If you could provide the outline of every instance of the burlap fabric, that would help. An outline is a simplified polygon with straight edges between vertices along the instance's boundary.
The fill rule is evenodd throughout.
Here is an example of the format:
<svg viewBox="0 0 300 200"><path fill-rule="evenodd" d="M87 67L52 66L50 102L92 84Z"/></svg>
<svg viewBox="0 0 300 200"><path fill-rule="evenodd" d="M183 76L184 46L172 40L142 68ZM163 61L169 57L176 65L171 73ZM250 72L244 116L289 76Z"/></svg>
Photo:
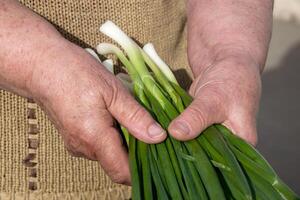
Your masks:
<svg viewBox="0 0 300 200"><path fill-rule="evenodd" d="M69 156L58 133L40 108L33 102L2 90L0 92L0 200L47 199L130 199L130 188L112 183L99 166L97 162L90 161L80 158L74 158ZM94 47L97 43L109 40L101 35L98 30L100 24L109 19L116 23L137 40L142 43L150 41L154 43L160 55L175 69L181 69L187 67L186 50L185 24L186 20L185 9L185 2L181 0L129 0L125 1L117 0L22 0L21 2L54 24L66 38L84 47L89 46ZM182 82L186 78L185 73L180 73L179 78Z"/></svg>

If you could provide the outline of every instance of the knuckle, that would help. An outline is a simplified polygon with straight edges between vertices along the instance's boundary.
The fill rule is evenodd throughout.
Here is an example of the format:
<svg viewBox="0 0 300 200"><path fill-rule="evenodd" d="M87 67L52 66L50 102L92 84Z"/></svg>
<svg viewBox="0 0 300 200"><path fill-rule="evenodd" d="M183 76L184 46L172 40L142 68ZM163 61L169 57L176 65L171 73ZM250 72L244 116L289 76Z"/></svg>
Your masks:
<svg viewBox="0 0 300 200"><path fill-rule="evenodd" d="M76 150L74 149L79 149L81 145L81 143L78 138L75 137L71 135L67 138L66 142L70 148L71 149Z"/></svg>
<svg viewBox="0 0 300 200"><path fill-rule="evenodd" d="M115 183L121 184L125 184L127 182L127 178L122 174L120 172L116 172L110 175L111 180Z"/></svg>
<svg viewBox="0 0 300 200"><path fill-rule="evenodd" d="M145 113L143 108L139 106L137 107L133 110L133 111L128 114L128 118L133 122L135 122L139 121L145 117Z"/></svg>
<svg viewBox="0 0 300 200"><path fill-rule="evenodd" d="M205 91L205 94L202 95L203 102L210 108L208 109L220 108L220 107L225 101L227 97L226 93L227 92L223 90L222 87L218 86L214 85L216 86L212 86Z"/></svg>
<svg viewBox="0 0 300 200"><path fill-rule="evenodd" d="M206 117L203 111L197 106L191 106L189 110L190 116L193 118L191 119L195 122L192 124L196 124L201 127L205 125L207 121Z"/></svg>
<svg viewBox="0 0 300 200"><path fill-rule="evenodd" d="M106 81L104 81L107 86L103 92L102 91L103 98L107 108L111 108L114 104L115 106L119 96L119 86L116 80L114 79L112 80L110 80L109 83Z"/></svg>
<svg viewBox="0 0 300 200"><path fill-rule="evenodd" d="M70 150L67 149L67 150L70 156L71 155L73 157L83 157L83 153L82 155L81 153Z"/></svg>
<svg viewBox="0 0 300 200"><path fill-rule="evenodd" d="M70 155L74 157L83 157L84 155L80 152L75 149L71 146L69 145L71 144L65 143L65 148L69 154Z"/></svg>
<svg viewBox="0 0 300 200"><path fill-rule="evenodd" d="M74 154L75 156L75 152L71 147L70 148L68 144L65 144L65 148L69 154L73 156Z"/></svg>
<svg viewBox="0 0 300 200"><path fill-rule="evenodd" d="M70 155L73 157L80 157L92 160L96 160L94 155L87 149L86 148L74 149L67 144L66 143L65 148L69 154Z"/></svg>

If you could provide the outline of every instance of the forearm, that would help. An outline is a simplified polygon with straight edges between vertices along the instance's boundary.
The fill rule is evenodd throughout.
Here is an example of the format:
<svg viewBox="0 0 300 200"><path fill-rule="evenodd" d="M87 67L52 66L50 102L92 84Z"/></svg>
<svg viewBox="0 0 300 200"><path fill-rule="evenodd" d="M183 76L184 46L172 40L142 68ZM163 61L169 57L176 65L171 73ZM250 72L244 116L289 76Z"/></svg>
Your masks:
<svg viewBox="0 0 300 200"><path fill-rule="evenodd" d="M16 1L12 0L0 0L0 76L0 88L19 94L23 96L30 97L31 95L28 88L28 84L30 84L32 74L35 68L39 65L44 53L56 45L63 40L59 33L55 29L52 25L42 18L20 4Z"/></svg>
<svg viewBox="0 0 300 200"><path fill-rule="evenodd" d="M188 48L190 61L197 60L201 60L201 64L197 65L191 66L196 76L204 69L209 66L218 59L222 59L227 56L244 56L253 60L262 72L264 66L271 33L272 21L272 14L273 0L212 0L208 1L204 0L188 0L188 39L189 43Z"/></svg>

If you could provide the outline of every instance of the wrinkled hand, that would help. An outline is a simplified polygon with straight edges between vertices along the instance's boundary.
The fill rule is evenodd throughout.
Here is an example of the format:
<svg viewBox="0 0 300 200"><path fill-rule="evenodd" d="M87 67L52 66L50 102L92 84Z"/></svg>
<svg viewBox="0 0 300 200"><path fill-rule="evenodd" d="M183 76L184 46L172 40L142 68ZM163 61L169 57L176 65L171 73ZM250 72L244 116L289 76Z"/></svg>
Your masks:
<svg viewBox="0 0 300 200"><path fill-rule="evenodd" d="M0 88L28 98L33 98L46 112L64 140L66 148L75 155L84 156L90 159L99 161L106 172L116 183L130 184L130 177L127 152L124 148L119 133L114 126L114 118L127 128L136 138L148 143L160 142L166 138L165 131L154 121L146 110L140 106L115 77L109 72L95 59L82 49L63 38L52 25L42 18L16 1L2 1L0 8Z"/></svg>
<svg viewBox="0 0 300 200"><path fill-rule="evenodd" d="M67 149L74 155L79 156L83 156L92 160L98 160L106 172L114 182L126 184L130 184L130 177L127 152L122 143L119 132L114 128L114 117L122 124L137 138L148 143L161 142L166 136L165 132L139 104L134 99L114 76L103 67L92 57L80 48L70 43L60 47L60 51L56 48L48 50L43 56L49 59L42 59L41 66L36 68L33 72L32 80L27 88L31 88L34 100L38 102L46 112L63 138Z"/></svg>
<svg viewBox="0 0 300 200"><path fill-rule="evenodd" d="M236 134L253 144L255 144L257 140L256 131L256 115L258 108L261 88L260 73L258 68L253 61L249 58L238 55L236 56L229 56L216 61L201 71L192 84L190 89L190 93L194 98L194 100L190 106L178 117L169 125L169 130L174 137L181 140L186 140L194 138L200 134L207 127L215 123L221 123L228 127ZM191 65L197 65L201 63L201 61L195 57L190 56L190 61Z"/></svg>
<svg viewBox="0 0 300 200"><path fill-rule="evenodd" d="M222 123L230 129L237 135L254 144L256 143L256 115L260 98L261 86L260 74L263 70L266 60L272 27L272 15L273 1L269 0L251 0L253 1L242 0L235 3L230 0L215 1L193 0L187 1L187 15L188 55L189 63L195 78L189 93L194 97L194 102L176 119L169 125L169 130L176 138L184 140L193 138L200 134L205 128L214 123Z"/></svg>
<svg viewBox="0 0 300 200"><path fill-rule="evenodd" d="M258 108L261 90L261 85L260 74L263 70L265 64L272 27L272 13L273 1L265 0L254 0L252 1L242 0L235 4L231 0L217 1L207 1L191 0L187 2L187 15L188 55L189 63L195 78L190 90L190 94L195 98L192 104L178 117L169 125L169 132L177 138L183 140L194 138L202 132L207 127L215 123L222 123L230 129L236 134L254 145L257 139L256 132L256 115Z"/></svg>

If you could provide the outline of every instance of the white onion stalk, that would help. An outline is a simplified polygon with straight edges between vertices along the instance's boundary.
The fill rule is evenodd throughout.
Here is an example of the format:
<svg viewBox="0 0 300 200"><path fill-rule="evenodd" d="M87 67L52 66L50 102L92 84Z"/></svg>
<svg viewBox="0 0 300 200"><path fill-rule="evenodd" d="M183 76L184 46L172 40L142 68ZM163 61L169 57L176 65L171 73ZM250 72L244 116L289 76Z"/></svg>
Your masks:
<svg viewBox="0 0 300 200"><path fill-rule="evenodd" d="M117 56L119 60L123 63L132 79L134 79L138 78L138 75L132 64L126 57L120 49L116 46L112 44L108 43L101 43L97 45L96 49L99 54L104 55L109 54L113 54Z"/></svg>
<svg viewBox="0 0 300 200"><path fill-rule="evenodd" d="M160 58L155 49L153 44L151 43L147 43L143 48L144 52L149 56L164 74L169 81L173 82L173 83L178 85L178 83L173 73L167 64Z"/></svg>
<svg viewBox="0 0 300 200"><path fill-rule="evenodd" d="M106 21L105 23L101 25L100 30L100 31L114 40L119 44L121 45L124 50L125 50L129 57L133 56L134 58L138 53L139 55L138 48L139 48L135 42L129 37L116 25L111 21Z"/></svg>
<svg viewBox="0 0 300 200"><path fill-rule="evenodd" d="M101 61L98 56L95 52L95 51L90 48L85 48L86 51L92 56L100 62L101 62Z"/></svg>
<svg viewBox="0 0 300 200"><path fill-rule="evenodd" d="M100 27L100 31L117 42L124 49L128 56L130 61L144 85L160 103L162 107L165 107L165 102L168 102L167 99L161 91L159 87L149 72L145 63L149 64L142 54L143 53L149 58L148 61L151 61L155 65L152 65L153 69L150 67L155 74L157 79L158 79L162 86L168 88L167 90L174 102L179 102L177 98L181 98L175 95L174 90L170 84L165 78L165 76L147 54L128 36L116 25L112 21L107 21ZM125 63L123 64L127 67ZM179 106L182 108L184 106ZM168 105L171 106L173 105Z"/></svg>
<svg viewBox="0 0 300 200"><path fill-rule="evenodd" d="M125 33L115 24L111 21L106 21L105 23L100 26L100 31L104 34L116 41L125 51L128 56L130 61L138 73L142 80L144 83L144 81L149 82L155 82L152 80L147 80L152 78L145 64L145 62L144 58L142 54L144 53L142 49ZM107 43L98 44L102 47L104 52L106 49L111 47L115 52L117 47L110 46L109 47ZM155 66L151 65L153 66L149 66L156 75L160 76L159 72L160 72L159 68L155 65ZM97 48L98 54L99 52ZM121 62L123 62L122 59ZM104 45L101 44L106 44ZM154 83L150 84L151 85Z"/></svg>
<svg viewBox="0 0 300 200"><path fill-rule="evenodd" d="M124 49L128 56L130 61L133 65L140 76L144 83L144 79L151 79L151 77L148 70L147 69L140 51L140 47L128 36L116 25L111 21L106 21L105 23L101 25L100 30L102 33L108 36L117 42Z"/></svg>
<svg viewBox="0 0 300 200"><path fill-rule="evenodd" d="M113 61L112 59L107 59L102 62L101 61L98 56L95 52L95 51L89 48L86 48L85 50L96 59L109 71L113 74L114 74L114 70ZM123 73L121 73L115 76L122 82L122 83L125 87L126 88L132 93L133 91L133 85L129 76ZM105 51L99 51L102 52L104 54ZM112 53L114 52L110 52L108 53Z"/></svg>
<svg viewBox="0 0 300 200"><path fill-rule="evenodd" d="M101 61L95 51L89 48L84 49L97 60L109 71L114 74L113 61L110 59L108 59L102 62Z"/></svg>
<svg viewBox="0 0 300 200"><path fill-rule="evenodd" d="M130 78L127 74L123 73L120 73L115 76L122 82L122 83L125 87L126 88L132 93L133 91L133 85ZM113 60L111 59L106 59L108 60L104 60L102 63L110 72L114 74Z"/></svg>
<svg viewBox="0 0 300 200"><path fill-rule="evenodd" d="M113 61L112 59L107 59L102 62L102 63L105 68L113 74L114 74L114 70Z"/></svg>
<svg viewBox="0 0 300 200"><path fill-rule="evenodd" d="M127 81L125 82L124 83L124 84L130 86L127 88L133 88L134 92L139 96L141 96L143 95L144 85L137 72L130 61L129 61L120 49L116 46L112 44L108 43L101 43L97 45L96 49L99 54L104 55L109 54L113 54L117 56L118 58L123 64L127 70L130 77L132 81L131 83Z"/></svg>

